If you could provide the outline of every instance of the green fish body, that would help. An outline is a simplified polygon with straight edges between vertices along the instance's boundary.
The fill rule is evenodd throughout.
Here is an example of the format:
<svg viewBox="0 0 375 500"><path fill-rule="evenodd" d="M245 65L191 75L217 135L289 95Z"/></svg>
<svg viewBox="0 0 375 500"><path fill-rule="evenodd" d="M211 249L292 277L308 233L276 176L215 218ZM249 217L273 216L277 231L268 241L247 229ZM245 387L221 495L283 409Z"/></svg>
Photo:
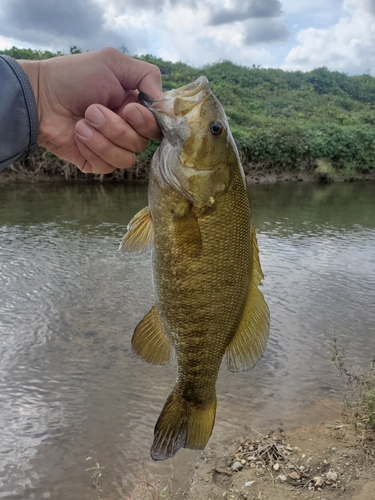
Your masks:
<svg viewBox="0 0 375 500"><path fill-rule="evenodd" d="M133 350L148 362L159 364L167 363L175 350L177 356L178 374L175 386L166 402L156 425L151 455L155 461L173 457L180 447L203 450L212 432L216 410L216 380L223 356L230 371L239 371L251 368L263 353L269 333L269 310L258 287L263 277L260 265L256 237L244 174L223 108L210 89L206 78L202 77L194 83L166 93L162 99L154 100L142 95L141 100L154 114L164 134L162 143L152 160L149 189L149 205L133 218L121 245L122 250L131 251L152 248L152 258L155 304L136 328L132 340Z"/></svg>

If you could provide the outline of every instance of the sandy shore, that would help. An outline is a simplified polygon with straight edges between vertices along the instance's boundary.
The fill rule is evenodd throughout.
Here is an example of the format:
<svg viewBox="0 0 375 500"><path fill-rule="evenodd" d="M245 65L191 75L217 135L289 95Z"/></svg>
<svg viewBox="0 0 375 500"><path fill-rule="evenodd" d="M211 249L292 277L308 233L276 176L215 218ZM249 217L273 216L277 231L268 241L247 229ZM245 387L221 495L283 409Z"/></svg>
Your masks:
<svg viewBox="0 0 375 500"><path fill-rule="evenodd" d="M333 421L319 425L302 426L291 432L278 431L265 434L254 432L247 434L227 443L225 455L219 455L206 453L203 463L196 469L192 486L187 498L198 500L223 500L281 500L304 499L331 500L375 500L375 450L374 441L365 436L364 430L351 423L343 421Z"/></svg>

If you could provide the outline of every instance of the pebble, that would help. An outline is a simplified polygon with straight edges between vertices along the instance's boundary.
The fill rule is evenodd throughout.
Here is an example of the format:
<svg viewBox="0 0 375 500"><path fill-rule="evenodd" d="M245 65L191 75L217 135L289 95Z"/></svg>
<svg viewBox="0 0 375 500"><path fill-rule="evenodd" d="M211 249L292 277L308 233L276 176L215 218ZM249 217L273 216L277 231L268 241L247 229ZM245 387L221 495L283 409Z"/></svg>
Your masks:
<svg viewBox="0 0 375 500"><path fill-rule="evenodd" d="M322 486L323 486L324 482L324 478L321 476L315 476L313 479L315 487L318 488Z"/></svg>
<svg viewBox="0 0 375 500"><path fill-rule="evenodd" d="M328 481L335 482L337 481L337 477L338 477L337 473L336 473L332 471L328 471L326 475Z"/></svg>
<svg viewBox="0 0 375 500"><path fill-rule="evenodd" d="M273 468L276 472L277 471L280 469L280 465L279 463L275 463L273 466Z"/></svg>
<svg viewBox="0 0 375 500"><path fill-rule="evenodd" d="M292 471L289 475L290 478L296 480L300 479L300 475L295 471L293 473Z"/></svg>
<svg viewBox="0 0 375 500"><path fill-rule="evenodd" d="M247 481L245 484L245 486L250 487L251 486L256 482L254 481Z"/></svg>
<svg viewBox="0 0 375 500"><path fill-rule="evenodd" d="M237 462L234 462L232 466L231 465L232 470L237 471L239 471L243 469L243 464L242 466L241 462L235 461Z"/></svg>
<svg viewBox="0 0 375 500"><path fill-rule="evenodd" d="M279 474L281 475L277 476L278 479L282 482L283 482L287 481L287 477L285 475Z"/></svg>

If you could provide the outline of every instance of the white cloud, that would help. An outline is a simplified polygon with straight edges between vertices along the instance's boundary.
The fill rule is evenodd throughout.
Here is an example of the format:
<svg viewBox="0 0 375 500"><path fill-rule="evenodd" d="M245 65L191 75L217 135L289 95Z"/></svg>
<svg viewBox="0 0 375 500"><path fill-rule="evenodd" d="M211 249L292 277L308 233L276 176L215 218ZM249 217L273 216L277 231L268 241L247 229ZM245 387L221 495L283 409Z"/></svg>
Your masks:
<svg viewBox="0 0 375 500"><path fill-rule="evenodd" d="M337 70L354 74L364 73L370 70L375 76L375 9L373 0L345 0L343 6L343 14L337 23L326 29L319 29L312 27L301 30L297 36L299 44L291 49L285 60L284 69L295 70L308 70L318 67L325 66L332 70Z"/></svg>
<svg viewBox="0 0 375 500"><path fill-rule="evenodd" d="M196 66L200 66L220 60L228 59L239 64L247 65L271 63L273 59L270 51L261 47L253 48L245 46L246 30L246 24L239 22L217 26L208 25L210 14L210 2L199 2L194 10L185 4L176 5L172 8L161 8L159 13L153 12L152 17L147 10L139 10L136 16L129 12L120 16L113 11L107 11L106 18L106 25L112 25L118 34L122 31L129 34L129 29L132 29L134 44L131 53L141 54L147 52L172 62L181 61ZM148 48L140 42L147 37Z"/></svg>
<svg viewBox="0 0 375 500"><path fill-rule="evenodd" d="M19 48L24 47L23 42L22 42L19 40L12 38L7 37L0 35L0 50L5 50L9 49L14 46L21 47Z"/></svg>
<svg viewBox="0 0 375 500"><path fill-rule="evenodd" d="M124 45L131 55L151 54L166 60L185 62L194 66L200 66L226 59L238 64L248 66L256 65L306 70L321 66L356 74L371 70L375 76L375 0L223 0L219 5L217 0L79 0L66 0L64 5L48 0L35 0L31 9L29 0L0 0L0 50L13 46L69 53L70 46L75 45L85 51L109 45L119 48ZM220 17L213 22L213 14Z"/></svg>

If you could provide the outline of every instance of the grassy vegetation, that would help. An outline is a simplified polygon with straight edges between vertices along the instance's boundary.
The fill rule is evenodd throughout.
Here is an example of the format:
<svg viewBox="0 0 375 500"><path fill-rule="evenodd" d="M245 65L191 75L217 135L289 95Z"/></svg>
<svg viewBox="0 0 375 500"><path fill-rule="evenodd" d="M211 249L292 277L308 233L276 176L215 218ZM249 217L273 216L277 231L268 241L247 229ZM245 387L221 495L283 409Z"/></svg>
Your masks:
<svg viewBox="0 0 375 500"><path fill-rule="evenodd" d="M345 395L345 412L349 419L354 422L356 426L362 426L375 437L375 354L366 370L361 371L349 365L346 358L345 350L339 347L337 339L334 337L333 348L333 361L340 373L347 377L348 384L353 390L353 395L351 399Z"/></svg>
<svg viewBox="0 0 375 500"><path fill-rule="evenodd" d="M225 108L245 169L257 166L272 171L312 172L316 167L324 168L329 177L333 178L337 175L349 177L356 173L375 173L375 79L369 75L352 76L322 68L307 72L289 72L278 69L267 69L256 66L251 68L239 66L227 61L223 61L197 69L180 62L172 63L149 55L138 58L157 65L162 72L164 90L177 88L194 80L201 75L207 76L214 92ZM131 172L120 173L120 177L144 177L156 145L152 142L145 151L139 155L137 168ZM13 57L34 59L57 56L62 54L13 48L7 51L0 51ZM72 47L71 52L80 51L76 47Z"/></svg>

